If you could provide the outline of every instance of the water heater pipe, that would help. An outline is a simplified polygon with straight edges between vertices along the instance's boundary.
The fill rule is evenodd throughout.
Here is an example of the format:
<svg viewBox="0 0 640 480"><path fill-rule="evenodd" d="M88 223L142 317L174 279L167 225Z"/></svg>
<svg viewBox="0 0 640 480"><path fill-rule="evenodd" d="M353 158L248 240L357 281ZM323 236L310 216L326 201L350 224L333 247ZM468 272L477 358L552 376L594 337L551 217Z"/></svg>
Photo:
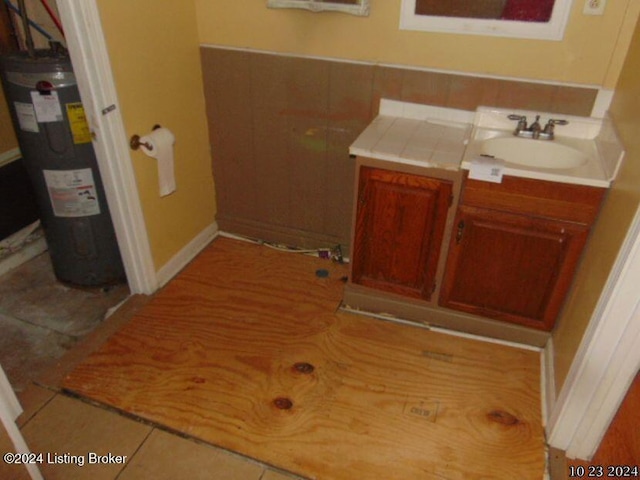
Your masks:
<svg viewBox="0 0 640 480"><path fill-rule="evenodd" d="M18 0L18 3L20 11L20 15L22 20L22 24L25 36L26 45L29 57L35 58L35 49L33 39L31 33L28 16L26 9L25 0Z"/></svg>
<svg viewBox="0 0 640 480"><path fill-rule="evenodd" d="M29 18L29 23L34 29L40 33L49 40L53 40L53 37L45 30L36 23L30 19ZM4 2L10 10L19 15L20 15L20 10L16 7L8 0L4 0Z"/></svg>
<svg viewBox="0 0 640 480"><path fill-rule="evenodd" d="M65 36L64 33L63 27L61 22L52 9L48 3L47 0L41 0L41 2L43 6L56 26L63 37Z"/></svg>

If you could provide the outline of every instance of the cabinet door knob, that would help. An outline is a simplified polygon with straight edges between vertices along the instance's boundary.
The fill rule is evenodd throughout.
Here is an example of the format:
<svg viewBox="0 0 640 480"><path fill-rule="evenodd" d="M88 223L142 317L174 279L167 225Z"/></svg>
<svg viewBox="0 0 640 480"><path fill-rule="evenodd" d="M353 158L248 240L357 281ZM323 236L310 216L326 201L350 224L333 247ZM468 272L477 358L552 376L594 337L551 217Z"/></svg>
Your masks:
<svg viewBox="0 0 640 480"><path fill-rule="evenodd" d="M462 220L461 220L458 225L457 229L456 240L456 244L459 244L462 238L464 229L465 227L465 222Z"/></svg>

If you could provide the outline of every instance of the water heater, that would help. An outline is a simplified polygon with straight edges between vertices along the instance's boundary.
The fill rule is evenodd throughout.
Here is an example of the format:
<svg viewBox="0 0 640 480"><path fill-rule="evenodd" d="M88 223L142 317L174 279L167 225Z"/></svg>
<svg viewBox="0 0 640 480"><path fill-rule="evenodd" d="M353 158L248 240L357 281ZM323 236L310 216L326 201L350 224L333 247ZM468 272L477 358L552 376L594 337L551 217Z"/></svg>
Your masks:
<svg viewBox="0 0 640 480"><path fill-rule="evenodd" d="M55 274L60 281L81 286L98 286L125 281L124 270L92 143L91 132L87 124L70 58L63 48L16 53L0 57L0 75L26 169L35 191L39 211Z"/></svg>

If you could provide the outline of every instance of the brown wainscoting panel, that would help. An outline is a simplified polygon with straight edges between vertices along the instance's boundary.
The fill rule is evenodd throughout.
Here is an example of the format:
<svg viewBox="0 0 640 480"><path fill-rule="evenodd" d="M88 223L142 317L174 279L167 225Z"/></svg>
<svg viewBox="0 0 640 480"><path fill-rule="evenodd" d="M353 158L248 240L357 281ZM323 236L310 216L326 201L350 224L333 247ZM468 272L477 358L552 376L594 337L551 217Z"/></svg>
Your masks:
<svg viewBox="0 0 640 480"><path fill-rule="evenodd" d="M255 235L256 229L231 231L244 224L264 225L264 240L281 242L300 237L304 247L325 246L326 238L335 238L348 252L354 182L354 164L347 149L377 113L380 99L385 98L473 111L481 105L589 116L598 90L420 70L407 68L211 47L202 47L201 51L214 174L217 190L220 229L239 234Z"/></svg>
<svg viewBox="0 0 640 480"><path fill-rule="evenodd" d="M350 244L351 224L351 209L344 214L346 208L351 208L352 203L353 187L355 180L355 167L354 160L345 156L345 148L352 144L377 113L378 106L371 103L375 66L332 61L330 71L329 98L329 121L326 132L326 141L327 149L325 167L325 182L323 217L323 225L326 230L347 241L340 242Z"/></svg>
<svg viewBox="0 0 640 480"><path fill-rule="evenodd" d="M250 184L255 171L252 128L253 114L251 102L251 74L250 53L219 49L204 49L201 55L204 73L204 87L207 97L206 104L210 138L212 145L212 164L216 187L218 210L229 215L243 218L251 216L255 213L257 189Z"/></svg>
<svg viewBox="0 0 640 480"><path fill-rule="evenodd" d="M403 74L402 96L402 100L414 103L442 106L447 106L447 101L451 84L452 75L435 72L428 72L417 70L405 70Z"/></svg>

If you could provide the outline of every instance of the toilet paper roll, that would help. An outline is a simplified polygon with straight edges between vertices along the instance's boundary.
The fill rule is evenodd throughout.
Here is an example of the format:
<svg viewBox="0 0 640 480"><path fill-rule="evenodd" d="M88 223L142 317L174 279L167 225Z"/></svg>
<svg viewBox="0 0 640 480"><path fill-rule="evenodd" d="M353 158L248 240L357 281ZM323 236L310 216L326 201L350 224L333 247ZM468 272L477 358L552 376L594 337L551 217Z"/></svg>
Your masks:
<svg viewBox="0 0 640 480"><path fill-rule="evenodd" d="M158 128L147 135L140 138L141 150L147 155L156 159L158 163L158 172L160 196L165 196L174 192L176 188L174 169L174 151L175 137L169 129L165 128Z"/></svg>

